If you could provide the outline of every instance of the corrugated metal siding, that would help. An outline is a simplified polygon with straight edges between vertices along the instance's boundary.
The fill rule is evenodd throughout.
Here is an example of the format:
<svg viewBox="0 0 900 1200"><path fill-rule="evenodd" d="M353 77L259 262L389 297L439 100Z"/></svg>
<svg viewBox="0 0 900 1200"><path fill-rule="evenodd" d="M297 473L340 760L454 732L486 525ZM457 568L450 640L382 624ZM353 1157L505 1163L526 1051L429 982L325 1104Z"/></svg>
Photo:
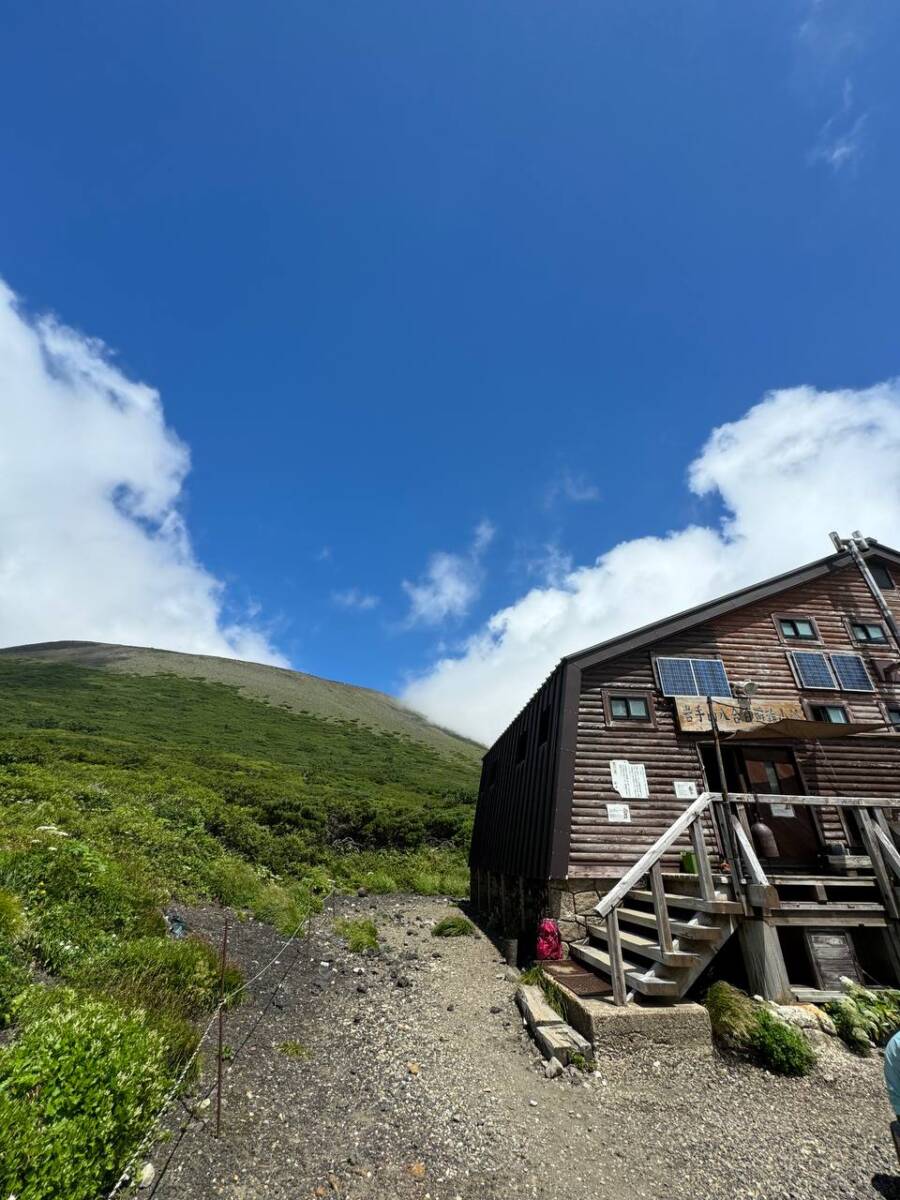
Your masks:
<svg viewBox="0 0 900 1200"><path fill-rule="evenodd" d="M654 655L721 656L731 682L752 678L758 685L758 695L846 703L852 719L878 721L884 719L873 695L799 690L772 621L772 614L794 612L815 617L826 650L862 651L851 640L843 618L850 616L879 621L877 607L855 567L848 568L732 612L654 645L584 669L582 679L571 819L570 875L615 877L655 841L687 803L675 799L673 785L675 779L700 779L695 736L682 734L676 729L670 700L656 697L656 730L607 728L600 693L602 687L657 689L651 661ZM819 746L804 742L793 746L808 794L900 795L900 736L889 734ZM604 805L621 800L611 787L609 761L618 757L645 763L652 797L647 801L630 801L632 824L610 825ZM840 841L845 835L836 810L822 810L824 837ZM881 699L900 703L900 686L883 684L869 668ZM900 594L887 594L890 604L900 611ZM871 657L897 657L888 646ZM666 865L674 866L678 858L674 851Z"/></svg>
<svg viewBox="0 0 900 1200"><path fill-rule="evenodd" d="M470 854L470 865L538 880L548 877L552 843L556 771L559 749L564 668L560 664L484 758ZM516 757L520 737L524 734L526 741L525 760L517 764ZM539 741L541 717L546 711L548 723L546 741Z"/></svg>

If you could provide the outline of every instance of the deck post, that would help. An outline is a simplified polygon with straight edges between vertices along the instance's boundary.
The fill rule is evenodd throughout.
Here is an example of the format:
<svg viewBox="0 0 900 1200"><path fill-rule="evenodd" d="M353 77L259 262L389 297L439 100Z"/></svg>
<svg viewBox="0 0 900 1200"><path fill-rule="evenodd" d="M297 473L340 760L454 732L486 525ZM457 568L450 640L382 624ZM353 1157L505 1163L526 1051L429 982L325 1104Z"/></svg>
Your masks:
<svg viewBox="0 0 900 1200"><path fill-rule="evenodd" d="M739 925L738 934L749 981L751 993L760 995L765 999L781 1003L790 1003L793 997L776 927L761 919L745 919Z"/></svg>
<svg viewBox="0 0 900 1200"><path fill-rule="evenodd" d="M665 898L661 866L658 861L650 868L650 880L653 900L653 904L658 936L658 944L663 951L668 952L672 951L672 938L668 911Z"/></svg>
<svg viewBox="0 0 900 1200"><path fill-rule="evenodd" d="M606 916L607 943L610 961L611 979L613 990L613 1001L616 1006L625 1006L627 993L619 930L617 909L613 908Z"/></svg>
<svg viewBox="0 0 900 1200"><path fill-rule="evenodd" d="M697 868L701 895L704 900L711 900L715 898L715 887L701 822L698 818L691 826L690 830ZM734 873L734 864L732 863L732 870Z"/></svg>

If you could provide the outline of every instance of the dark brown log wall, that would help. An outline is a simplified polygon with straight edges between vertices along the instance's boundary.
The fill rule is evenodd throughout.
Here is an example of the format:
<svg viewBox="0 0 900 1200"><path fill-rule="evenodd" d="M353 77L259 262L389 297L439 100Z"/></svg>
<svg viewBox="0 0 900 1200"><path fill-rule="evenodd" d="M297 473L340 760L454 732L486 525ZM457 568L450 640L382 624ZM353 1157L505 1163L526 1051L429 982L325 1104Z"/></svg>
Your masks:
<svg viewBox="0 0 900 1200"><path fill-rule="evenodd" d="M755 604L735 610L650 647L585 668L581 680L574 776L571 789L569 876L616 877L649 847L687 804L674 796L675 779L702 781L697 743L710 736L683 734L676 729L672 700L659 696L651 659L656 655L722 657L730 682L754 679L760 696L846 704L851 720L881 722L885 718L877 699L900 704L900 686L880 681L873 660L898 657L892 646L868 653L853 642L845 621L849 616L879 622L878 608L857 570L850 566ZM792 744L807 794L900 796L900 736L891 733L818 743ZM798 644L797 648L860 652L868 663L876 694L799 690L772 618L776 613L810 615L816 620L824 646ZM619 758L646 764L651 798L645 801L629 800L632 824L609 824L605 805L622 800L612 789L609 762ZM655 729L608 727L601 691L611 687L655 692ZM828 840L848 840L837 811L824 810L823 831ZM900 620L900 591L885 594ZM671 853L664 866L676 867L679 854Z"/></svg>
<svg viewBox="0 0 900 1200"><path fill-rule="evenodd" d="M554 799L559 750L565 669L561 663L484 757L470 856L472 868L486 868L496 873L540 880L549 878L555 810ZM519 759L519 749L524 747L524 757Z"/></svg>

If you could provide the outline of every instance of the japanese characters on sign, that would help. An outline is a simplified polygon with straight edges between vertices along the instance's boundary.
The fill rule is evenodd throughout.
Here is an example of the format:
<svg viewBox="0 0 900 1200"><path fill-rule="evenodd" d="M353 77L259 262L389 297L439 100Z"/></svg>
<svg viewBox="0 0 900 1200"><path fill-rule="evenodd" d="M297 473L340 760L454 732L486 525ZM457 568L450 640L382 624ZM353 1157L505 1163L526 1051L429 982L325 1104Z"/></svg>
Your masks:
<svg viewBox="0 0 900 1200"><path fill-rule="evenodd" d="M610 769L613 789L624 799L645 799L649 797L649 786L645 767L643 763L632 763L627 760L610 760Z"/></svg>
<svg viewBox="0 0 900 1200"><path fill-rule="evenodd" d="M801 703L797 700L756 698L745 703L713 700L713 705L717 726L721 732L732 732L787 719L806 720ZM708 701L703 697L686 696L674 698L678 727L686 732L703 732L711 729Z"/></svg>

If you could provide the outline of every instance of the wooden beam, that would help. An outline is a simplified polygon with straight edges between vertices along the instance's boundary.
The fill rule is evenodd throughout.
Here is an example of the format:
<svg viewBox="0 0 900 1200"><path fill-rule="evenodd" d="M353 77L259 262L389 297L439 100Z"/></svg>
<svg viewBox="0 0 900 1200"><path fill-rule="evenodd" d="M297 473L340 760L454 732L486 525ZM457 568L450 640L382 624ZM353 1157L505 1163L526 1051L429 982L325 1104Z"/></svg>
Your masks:
<svg viewBox="0 0 900 1200"><path fill-rule="evenodd" d="M732 822L736 841L747 870L748 877L753 884L766 887L770 883L755 852L751 839L747 834L741 822L733 815Z"/></svg>
<svg viewBox="0 0 900 1200"><path fill-rule="evenodd" d="M613 908L606 917L606 928L608 952L610 960L611 978L614 1004L621 1007L626 1003L627 993L625 975L622 953L617 911Z"/></svg>
<svg viewBox="0 0 900 1200"><path fill-rule="evenodd" d="M690 833L696 861L701 897L707 900L715 899L716 890L701 822L697 818L690 827Z"/></svg>
<svg viewBox="0 0 900 1200"><path fill-rule="evenodd" d="M729 799L731 804L751 804L759 802L766 804L789 804L793 806L815 806L845 808L879 808L896 810L900 809L900 798L891 798L855 796L839 796L736 793L730 795Z"/></svg>
<svg viewBox="0 0 900 1200"><path fill-rule="evenodd" d="M707 809L715 793L704 793L691 804L625 874L612 889L602 897L595 910L601 917L605 917L614 909L648 872L653 865L669 850L688 829L699 815Z"/></svg>
<svg viewBox="0 0 900 1200"><path fill-rule="evenodd" d="M792 1001L791 987L778 937L777 929L764 920L745 920L738 926L738 935L745 962L751 992L779 1003L788 1003Z"/></svg>
<svg viewBox="0 0 900 1200"><path fill-rule="evenodd" d="M867 809L861 808L857 811L863 840L870 858L872 869L882 894L882 900L887 913L895 919L900 915L890 876L889 877L875 832L876 827L873 823Z"/></svg>
<svg viewBox="0 0 900 1200"><path fill-rule="evenodd" d="M672 937L668 911L665 898L661 867L658 861L650 868L650 879L658 942L662 950L668 952L672 951Z"/></svg>
<svg viewBox="0 0 900 1200"><path fill-rule="evenodd" d="M882 856L891 868L896 876L900 879L900 855L890 835L883 830L879 824L873 824L872 831L879 843Z"/></svg>

